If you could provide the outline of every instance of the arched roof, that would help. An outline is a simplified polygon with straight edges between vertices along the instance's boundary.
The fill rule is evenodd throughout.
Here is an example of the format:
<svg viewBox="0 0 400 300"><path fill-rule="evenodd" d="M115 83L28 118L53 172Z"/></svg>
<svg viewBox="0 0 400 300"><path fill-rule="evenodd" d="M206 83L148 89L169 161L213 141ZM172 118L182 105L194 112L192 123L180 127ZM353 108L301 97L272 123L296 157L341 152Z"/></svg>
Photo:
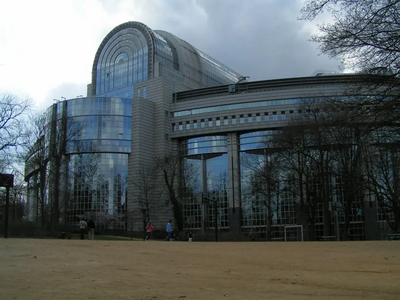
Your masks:
<svg viewBox="0 0 400 300"><path fill-rule="evenodd" d="M189 89L206 87L237 82L240 74L232 70L191 45L185 41L168 32L160 30L153 30L142 23L131 21L122 24L116 27L108 33L101 43L96 53L92 68L92 76L91 95L97 95L102 93L97 91L97 83L103 82L111 73L99 73L99 69L106 70L110 64L114 64L121 53L125 53L129 57L134 55L135 51L146 48L145 54L141 53L147 58L147 75L145 80L150 79L154 77L154 65L156 61L164 64L163 68L169 68L181 74L184 83Z"/></svg>
<svg viewBox="0 0 400 300"><path fill-rule="evenodd" d="M148 59L149 63L148 70L149 78L153 77L154 52L154 34L152 30L144 24L139 22L130 21L119 25L109 32L100 45L96 53L92 68L92 85L91 87L92 91L92 95L96 95L96 79L97 67L99 63L104 50L105 50L107 44L119 33L127 29L135 29L142 33L146 40L147 45L148 49ZM121 36L123 39L123 34Z"/></svg>

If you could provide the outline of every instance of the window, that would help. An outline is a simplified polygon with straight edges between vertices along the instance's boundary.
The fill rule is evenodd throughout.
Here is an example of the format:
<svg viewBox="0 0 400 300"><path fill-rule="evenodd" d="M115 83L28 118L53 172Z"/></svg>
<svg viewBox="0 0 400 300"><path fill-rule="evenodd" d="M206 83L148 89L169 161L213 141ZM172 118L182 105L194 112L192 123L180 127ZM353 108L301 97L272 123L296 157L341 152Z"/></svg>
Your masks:
<svg viewBox="0 0 400 300"><path fill-rule="evenodd" d="M220 117L217 117L216 120L216 126L220 126L221 124Z"/></svg>
<svg viewBox="0 0 400 300"><path fill-rule="evenodd" d="M256 122L261 122L261 117L259 113L257 113L256 116Z"/></svg>
<svg viewBox="0 0 400 300"><path fill-rule="evenodd" d="M248 123L252 123L253 121L252 114L248 114Z"/></svg>
<svg viewBox="0 0 400 300"><path fill-rule="evenodd" d="M141 90L142 89L138 88L137 93L137 97L140 98L141 96Z"/></svg>
<svg viewBox="0 0 400 300"><path fill-rule="evenodd" d="M190 130L190 122L188 121L186 121L186 130Z"/></svg>
<svg viewBox="0 0 400 300"><path fill-rule="evenodd" d="M244 124L244 115L240 115L240 124Z"/></svg>
<svg viewBox="0 0 400 300"><path fill-rule="evenodd" d="M193 128L196 129L198 128L197 124L197 120L194 120L193 123Z"/></svg>
<svg viewBox="0 0 400 300"><path fill-rule="evenodd" d="M267 111L265 114L264 112L264 120L265 122L269 122L269 118L268 113Z"/></svg>
<svg viewBox="0 0 400 300"><path fill-rule="evenodd" d="M278 119L277 112L273 112L273 121L277 121Z"/></svg>
<svg viewBox="0 0 400 300"><path fill-rule="evenodd" d="M201 119L201 128L205 128L205 120L203 119Z"/></svg>
<svg viewBox="0 0 400 300"><path fill-rule="evenodd" d="M183 126L182 122L179 122L179 131L182 131L183 130Z"/></svg>
<svg viewBox="0 0 400 300"><path fill-rule="evenodd" d="M235 125L236 123L236 116L232 116L232 124Z"/></svg>
<svg viewBox="0 0 400 300"><path fill-rule="evenodd" d="M213 125L213 123L212 118L209 118L208 121L208 127L212 127Z"/></svg>
<svg viewBox="0 0 400 300"><path fill-rule="evenodd" d="M175 123L173 123L172 126L174 128L172 128L174 132L177 131L177 128Z"/></svg>
<svg viewBox="0 0 400 300"><path fill-rule="evenodd" d="M147 87L143 87L143 98L146 99L147 97Z"/></svg>
<svg viewBox="0 0 400 300"><path fill-rule="evenodd" d="M224 118L224 125L228 125L228 121L229 123L228 118L226 115Z"/></svg>

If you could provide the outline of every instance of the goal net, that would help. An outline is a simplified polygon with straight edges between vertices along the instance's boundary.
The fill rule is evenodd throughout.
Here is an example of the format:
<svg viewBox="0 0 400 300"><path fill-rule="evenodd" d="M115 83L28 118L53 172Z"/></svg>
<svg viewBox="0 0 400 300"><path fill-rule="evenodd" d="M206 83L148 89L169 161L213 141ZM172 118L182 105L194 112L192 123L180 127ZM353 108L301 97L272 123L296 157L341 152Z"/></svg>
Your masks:
<svg viewBox="0 0 400 300"><path fill-rule="evenodd" d="M301 225L291 225L289 226L285 226L284 229L284 236L285 242L288 241L303 241L303 226Z"/></svg>

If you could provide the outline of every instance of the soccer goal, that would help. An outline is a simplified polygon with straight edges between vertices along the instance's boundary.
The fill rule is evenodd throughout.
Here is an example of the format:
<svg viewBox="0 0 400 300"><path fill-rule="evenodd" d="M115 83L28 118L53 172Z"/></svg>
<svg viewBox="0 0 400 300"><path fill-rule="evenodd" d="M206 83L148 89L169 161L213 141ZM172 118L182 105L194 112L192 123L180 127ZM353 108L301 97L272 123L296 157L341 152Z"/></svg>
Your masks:
<svg viewBox="0 0 400 300"><path fill-rule="evenodd" d="M288 241L303 241L303 226L301 225L290 225L284 227L284 234L285 242Z"/></svg>

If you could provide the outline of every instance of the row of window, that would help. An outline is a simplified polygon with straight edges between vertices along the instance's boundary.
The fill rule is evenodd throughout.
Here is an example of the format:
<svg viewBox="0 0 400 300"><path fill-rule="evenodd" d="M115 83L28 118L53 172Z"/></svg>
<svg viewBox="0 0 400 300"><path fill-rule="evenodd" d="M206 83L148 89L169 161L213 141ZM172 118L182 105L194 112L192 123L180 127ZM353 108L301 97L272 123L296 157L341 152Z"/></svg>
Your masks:
<svg viewBox="0 0 400 300"><path fill-rule="evenodd" d="M244 109L261 107L270 106L294 105L300 104L302 100L300 99L282 99L284 100L263 101L251 102L235 104L224 105L209 107L179 111L173 113L173 117L178 117L182 116L198 114L214 112L221 111L233 110L238 109Z"/></svg>
<svg viewBox="0 0 400 300"><path fill-rule="evenodd" d="M67 111L67 117L75 116L96 115L120 115L131 116L132 100L127 98L119 98L97 97L91 98L81 98L73 99L66 101ZM60 105L59 108L63 108Z"/></svg>
<svg viewBox="0 0 400 300"><path fill-rule="evenodd" d="M266 112L262 114L260 113L253 114L239 115L238 119L236 115L228 116L211 118L189 121L176 123L172 123L172 130L175 131L191 130L194 129L218 126L227 125L245 124L274 121L286 121L286 114L285 110L280 112ZM288 114L292 114L295 112L291 109Z"/></svg>

